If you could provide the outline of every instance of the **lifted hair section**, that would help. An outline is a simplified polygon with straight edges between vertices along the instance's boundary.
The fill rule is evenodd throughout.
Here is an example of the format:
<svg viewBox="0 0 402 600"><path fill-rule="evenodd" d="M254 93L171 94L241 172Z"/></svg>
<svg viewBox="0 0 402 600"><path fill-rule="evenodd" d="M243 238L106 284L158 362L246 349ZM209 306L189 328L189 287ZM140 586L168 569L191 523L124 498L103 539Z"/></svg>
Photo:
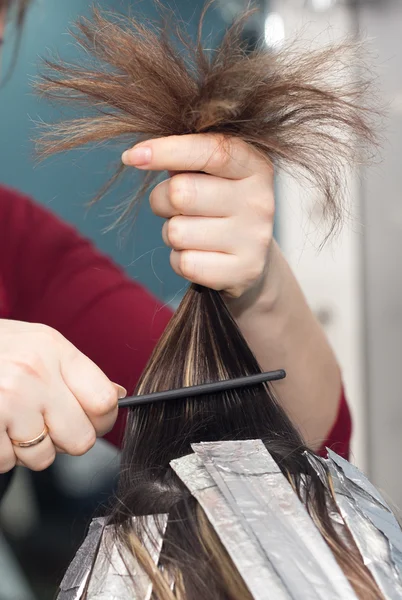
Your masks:
<svg viewBox="0 0 402 600"><path fill-rule="evenodd" d="M82 18L78 23L73 35L85 54L79 63L72 64L57 60L47 60L37 87L47 98L77 105L85 116L44 127L38 146L41 157L91 143L99 143L118 138L130 144L145 139L193 133L219 133L229 137L239 137L259 150L266 159L306 178L322 195L325 215L330 216L331 231L341 219L344 169L363 157L374 141L371 125L373 113L370 109L369 78L359 58L360 48L352 40L313 51L301 49L300 44L293 44L272 53L265 46L248 53L241 39L242 29L253 11L248 11L233 23L216 49L204 50L202 43L204 13L213 2L208 3L201 18L196 41L192 41L181 24L173 24L172 15L158 3L163 25L94 9L91 19ZM126 170L121 166L117 175ZM148 181L140 193L146 190Z"/></svg>

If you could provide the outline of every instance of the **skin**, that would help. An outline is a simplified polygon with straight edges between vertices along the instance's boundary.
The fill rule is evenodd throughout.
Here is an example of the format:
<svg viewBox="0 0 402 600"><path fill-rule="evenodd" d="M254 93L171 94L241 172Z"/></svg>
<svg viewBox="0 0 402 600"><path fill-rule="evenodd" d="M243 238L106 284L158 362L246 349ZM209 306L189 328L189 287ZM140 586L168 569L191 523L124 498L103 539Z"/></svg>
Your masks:
<svg viewBox="0 0 402 600"><path fill-rule="evenodd" d="M136 168L170 172L172 176L154 189L149 198L153 212L166 219L162 232L163 241L171 248L171 267L184 278L222 292L234 317L264 370L286 368L288 379L275 385L280 401L313 448L318 448L336 419L341 387L339 368L325 336L308 306L292 272L272 237L275 206L272 168L250 147L243 142L231 140L224 145L218 136L203 135L164 138L141 143L123 154L123 162ZM97 438L111 429L116 419L118 398L125 396L125 390L110 381L101 370L56 331L43 325L0 320L0 472L6 472L19 463L34 470L46 469L53 461L58 451L80 456L88 451ZM50 434L38 445L29 449L12 446L10 438L21 441L33 439L42 432L46 421ZM5 13L0 13L0 40L2 36Z"/></svg>

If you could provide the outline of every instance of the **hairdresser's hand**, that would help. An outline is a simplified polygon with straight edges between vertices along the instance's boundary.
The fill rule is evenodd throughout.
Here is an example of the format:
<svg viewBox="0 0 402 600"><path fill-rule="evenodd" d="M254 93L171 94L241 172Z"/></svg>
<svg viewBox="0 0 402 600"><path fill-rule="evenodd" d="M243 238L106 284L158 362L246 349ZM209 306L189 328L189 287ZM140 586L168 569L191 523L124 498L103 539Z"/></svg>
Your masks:
<svg viewBox="0 0 402 600"><path fill-rule="evenodd" d="M172 177L161 183L151 192L150 201L153 213L167 219L162 232L165 243L172 248L171 265L178 274L189 280L226 293L229 297L240 298L247 292L260 288L266 270L273 229L274 207L273 168L248 144L236 139L224 139L219 135L197 134L156 139L141 143L123 155L123 163L145 170L164 170L174 173Z"/></svg>
<svg viewBox="0 0 402 600"><path fill-rule="evenodd" d="M41 325L4 320L0 320L0 472L6 472L19 463L34 470L43 470L54 461L57 450L73 455L82 455L92 447L97 437L103 435L111 429L116 419L119 390L96 366L61 335L51 328ZM11 440L22 442L33 440L43 432L46 425L49 431L48 435L37 445L25 448L14 445Z"/></svg>
<svg viewBox="0 0 402 600"><path fill-rule="evenodd" d="M341 382L338 364L324 333L312 313L294 276L278 246L272 239L274 211L273 169L252 147L241 141L225 140L216 135L197 134L159 139L143 142L123 156L123 162L141 169L166 170L177 174L155 188L151 195L151 207L156 214L168 219L163 228L164 241L172 248L171 263L176 272L190 280L224 292L229 309L263 370L284 368L290 376L276 385L281 404L311 446L318 450L334 425L339 409Z"/></svg>

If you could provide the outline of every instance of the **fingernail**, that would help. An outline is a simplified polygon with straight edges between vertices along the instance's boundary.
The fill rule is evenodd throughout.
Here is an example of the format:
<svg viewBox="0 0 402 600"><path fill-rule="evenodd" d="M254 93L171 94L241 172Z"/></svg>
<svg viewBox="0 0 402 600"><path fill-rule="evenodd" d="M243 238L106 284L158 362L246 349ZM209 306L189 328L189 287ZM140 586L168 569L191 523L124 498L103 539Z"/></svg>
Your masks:
<svg viewBox="0 0 402 600"><path fill-rule="evenodd" d="M123 387L117 384L115 384L118 392L118 398L121 399L125 398L127 395L127 390Z"/></svg>
<svg viewBox="0 0 402 600"><path fill-rule="evenodd" d="M136 147L132 149L125 151L122 156L122 160L123 164L133 166L144 166L150 163L152 156L152 151L150 147L144 146Z"/></svg>

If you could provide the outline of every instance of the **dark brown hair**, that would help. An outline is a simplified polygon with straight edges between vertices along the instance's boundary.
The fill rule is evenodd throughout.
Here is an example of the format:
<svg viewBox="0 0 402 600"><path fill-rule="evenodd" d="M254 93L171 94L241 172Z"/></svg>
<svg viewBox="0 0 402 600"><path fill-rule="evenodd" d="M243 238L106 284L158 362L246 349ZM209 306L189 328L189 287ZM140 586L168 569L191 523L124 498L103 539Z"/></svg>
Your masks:
<svg viewBox="0 0 402 600"><path fill-rule="evenodd" d="M240 138L255 147L267 161L284 166L314 182L323 195L325 208L335 226L341 213L342 180L345 164L356 158L356 141L372 143L373 138L365 96L366 83L357 77L348 85L339 80L348 57L353 57L357 48L351 43L299 54L294 46L272 53L263 48L246 54L241 42L241 31L248 14L233 23L218 49L208 52L203 49L200 26L197 43L193 44L181 28L175 30L175 39L167 23L161 28L129 18L95 11L91 20L81 19L75 36L91 61L86 65L48 61L38 89L48 97L81 107L82 116L47 127L38 145L44 156L83 145L118 138L131 143L148 138L191 133L207 133L221 136L223 151L229 152L232 138ZM373 600L381 596L347 531L341 539L331 522L330 511L335 509L329 481L325 486L306 458L310 452L267 385L254 388L136 408L130 411L126 431L119 494L113 514L118 542L134 553L154 584L154 598L197 600L239 600L251 596L200 508L170 467L170 460L191 452L191 443L227 439L262 439L310 513L360 598ZM260 367L218 293L193 284L183 300L154 351L137 387L139 394L260 372ZM169 512L169 520L160 561L163 573L153 565L141 542L144 531L141 521L135 527L129 517ZM165 578L166 572L175 579L175 588L172 592ZM311 483L303 496L300 491L302 477Z"/></svg>

